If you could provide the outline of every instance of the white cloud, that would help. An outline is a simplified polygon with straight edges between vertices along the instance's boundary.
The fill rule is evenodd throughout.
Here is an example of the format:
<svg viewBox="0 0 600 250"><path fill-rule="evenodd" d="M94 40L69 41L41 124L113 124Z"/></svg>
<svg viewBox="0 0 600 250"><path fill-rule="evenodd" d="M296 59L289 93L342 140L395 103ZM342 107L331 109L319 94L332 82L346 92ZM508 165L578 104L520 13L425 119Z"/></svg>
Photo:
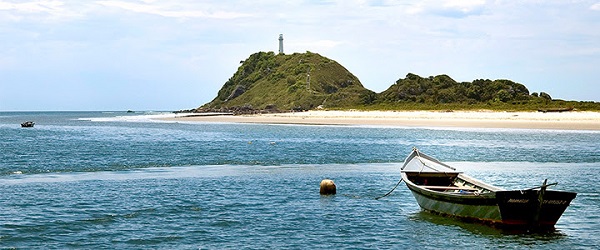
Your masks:
<svg viewBox="0 0 600 250"><path fill-rule="evenodd" d="M445 0L443 4L444 8L452 9L457 10L461 12L466 13L472 12L484 6L486 2L483 0Z"/></svg>
<svg viewBox="0 0 600 250"><path fill-rule="evenodd" d="M0 1L0 11L8 11L13 20L20 20L22 15L33 15L44 14L43 18L48 17L52 19L58 19L76 17L81 15L78 12L72 11L68 8L66 6L65 2L61 1L53 0L37 0L39 1L34 1L14 3L5 1ZM37 19L41 16L36 16Z"/></svg>
<svg viewBox="0 0 600 250"><path fill-rule="evenodd" d="M289 43L289 47L294 48L306 48L306 50L318 53L320 51L322 51L334 48L343 44L345 43L341 41L327 40L318 40L316 41L307 41L293 42Z"/></svg>
<svg viewBox="0 0 600 250"><path fill-rule="evenodd" d="M35 13L46 12L54 12L61 8L60 7L64 5L64 3L59 1L37 1L31 2L13 3L2 1L4 2L0 2L0 10L7 10L25 12Z"/></svg>
<svg viewBox="0 0 600 250"><path fill-rule="evenodd" d="M146 0L144 4L121 1L97 1L96 3L104 6L120 8L122 9L139 13L143 13L157 15L165 17L184 18L203 18L226 19L232 19L252 16L251 14L235 12L221 11L215 11L211 12L198 10L184 10L184 8L173 6L160 5L152 1Z"/></svg>
<svg viewBox="0 0 600 250"><path fill-rule="evenodd" d="M599 3L593 4L590 8L591 10L600 11L600 1Z"/></svg>
<svg viewBox="0 0 600 250"><path fill-rule="evenodd" d="M406 12L410 14L421 14L421 13L438 15L442 16L460 18L472 15L476 15L481 14L486 4L486 0L446 0L442 1L423 1L415 4L409 5Z"/></svg>

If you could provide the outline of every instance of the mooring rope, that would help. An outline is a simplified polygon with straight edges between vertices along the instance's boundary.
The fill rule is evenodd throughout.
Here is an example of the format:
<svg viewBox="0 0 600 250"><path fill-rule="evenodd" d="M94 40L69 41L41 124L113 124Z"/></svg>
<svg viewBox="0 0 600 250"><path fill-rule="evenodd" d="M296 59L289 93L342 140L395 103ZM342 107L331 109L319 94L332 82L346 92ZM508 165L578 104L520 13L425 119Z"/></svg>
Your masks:
<svg viewBox="0 0 600 250"><path fill-rule="evenodd" d="M395 184L394 188L384 195L376 198L374 199L377 200L381 198L385 197L391 194L398 186L403 180L401 177L400 179L396 185Z"/></svg>

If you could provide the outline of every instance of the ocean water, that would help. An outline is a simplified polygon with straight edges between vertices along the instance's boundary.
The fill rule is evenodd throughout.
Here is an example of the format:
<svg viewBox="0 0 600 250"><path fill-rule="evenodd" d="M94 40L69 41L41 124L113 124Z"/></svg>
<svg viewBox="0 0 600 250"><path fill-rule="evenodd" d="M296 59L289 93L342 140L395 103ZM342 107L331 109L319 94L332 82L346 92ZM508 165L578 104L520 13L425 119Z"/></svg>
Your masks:
<svg viewBox="0 0 600 250"><path fill-rule="evenodd" d="M600 132L552 130L382 127L370 126L263 125L249 124L162 122L150 119L163 115L159 113L89 112L0 112L0 248L43 249L83 248L88 249L156 249L313 248L328 247L337 249L378 248L390 249L423 248L594 249L600 249ZM555 231L543 233L511 232L422 212L406 187L401 184L390 196L375 200L393 188L400 178L399 170L404 159L414 147L447 162L472 176L508 189L528 188L539 185L545 179L559 183L556 189L578 192L577 197L558 222ZM319 183L324 177L336 181L338 193L334 196L319 196ZM21 128L20 123L29 120L37 122L34 128Z"/></svg>

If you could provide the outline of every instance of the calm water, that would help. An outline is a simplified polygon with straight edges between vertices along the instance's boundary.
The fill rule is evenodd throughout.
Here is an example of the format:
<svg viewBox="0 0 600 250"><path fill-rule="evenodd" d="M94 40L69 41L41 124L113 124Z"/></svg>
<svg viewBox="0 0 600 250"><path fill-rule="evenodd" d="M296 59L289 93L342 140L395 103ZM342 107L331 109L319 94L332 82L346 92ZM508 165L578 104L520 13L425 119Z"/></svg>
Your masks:
<svg viewBox="0 0 600 250"><path fill-rule="evenodd" d="M150 121L145 114L86 112L0 112L0 248L132 248L136 249L161 248L193 249L204 248L353 248L483 248L598 249L600 242L600 133L585 131L403 128L377 127L172 123ZM505 188L526 188L538 185L546 178L560 184L555 188L577 192L577 196L558 223L554 232L534 234L507 232L481 225L465 223L421 212L410 192L402 185L388 197L374 200L390 190L400 178L399 167L414 146L476 177ZM321 197L318 193L319 182L325 178L335 179L338 195ZM34 120L35 128L20 128L20 122Z"/></svg>

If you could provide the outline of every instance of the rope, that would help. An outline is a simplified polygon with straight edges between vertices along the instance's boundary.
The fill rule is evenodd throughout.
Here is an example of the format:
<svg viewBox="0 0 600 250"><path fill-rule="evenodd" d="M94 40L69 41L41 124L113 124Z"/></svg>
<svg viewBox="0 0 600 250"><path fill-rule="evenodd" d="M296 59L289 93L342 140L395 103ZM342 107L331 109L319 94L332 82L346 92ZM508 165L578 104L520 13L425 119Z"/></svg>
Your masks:
<svg viewBox="0 0 600 250"><path fill-rule="evenodd" d="M422 164L421 169L419 172L422 172L424 167L426 167L430 169L434 170L438 172L442 172L440 170L427 165L421 158L420 151L419 153L418 149L414 148L413 150L415 150L417 157L417 158L421 163Z"/></svg>
<svg viewBox="0 0 600 250"><path fill-rule="evenodd" d="M415 150L417 157L417 158L421 163L422 164L421 168L419 172L422 172L424 167L427 166L428 168L432 168L428 166L423 161L421 158L419 151L415 148L412 150Z"/></svg>
<svg viewBox="0 0 600 250"><path fill-rule="evenodd" d="M381 198L385 197L391 194L398 186L403 180L402 177L398 182L394 187L394 188L384 195L376 198L374 199L377 200Z"/></svg>

